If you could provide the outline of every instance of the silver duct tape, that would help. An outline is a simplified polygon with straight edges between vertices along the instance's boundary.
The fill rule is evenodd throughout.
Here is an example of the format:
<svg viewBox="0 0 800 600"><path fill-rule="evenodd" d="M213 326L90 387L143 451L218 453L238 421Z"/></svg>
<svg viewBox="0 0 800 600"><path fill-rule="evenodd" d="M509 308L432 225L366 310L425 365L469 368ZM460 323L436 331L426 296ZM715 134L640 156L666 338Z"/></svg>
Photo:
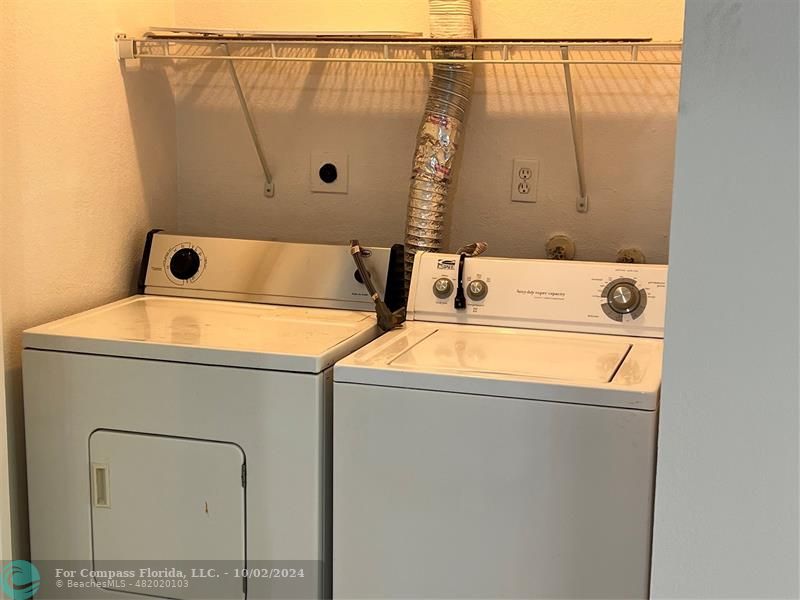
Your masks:
<svg viewBox="0 0 800 600"><path fill-rule="evenodd" d="M423 123L418 134L418 146L414 156L412 168L412 178L426 180L446 186L452 177L452 173L462 127L461 122L452 120L442 122L439 116L431 116L429 121ZM442 193L446 193L446 190L436 190Z"/></svg>
<svg viewBox="0 0 800 600"><path fill-rule="evenodd" d="M444 156L455 153L459 134L463 127L462 121L443 115L429 113L427 120L422 123L418 132L419 145L414 155L419 158L425 158L433 149ZM426 164L423 159L422 164Z"/></svg>

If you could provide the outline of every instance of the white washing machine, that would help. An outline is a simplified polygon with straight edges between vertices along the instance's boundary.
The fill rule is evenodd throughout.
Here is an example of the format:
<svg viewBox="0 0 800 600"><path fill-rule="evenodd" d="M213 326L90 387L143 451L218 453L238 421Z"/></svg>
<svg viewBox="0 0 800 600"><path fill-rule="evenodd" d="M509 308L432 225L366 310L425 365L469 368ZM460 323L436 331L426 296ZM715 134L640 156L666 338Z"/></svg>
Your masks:
<svg viewBox="0 0 800 600"><path fill-rule="evenodd" d="M220 598L252 598L291 597L304 599L330 596L330 418L333 363L378 336L371 298L356 278L349 247L190 237L156 233L149 235L142 273L143 294L28 330L24 334L24 384L32 558L41 568L85 563L113 568L156 566L185 568L192 561L202 561L226 575L214 583ZM365 260L375 285L383 291L393 267L399 266L393 294L402 293L402 248L367 250ZM126 589L129 594L176 598L208 598L209 579L183 587ZM246 579L244 567L263 572L265 568L293 569L294 580ZM108 591L63 590L67 597L108 597ZM42 573L42 594L53 581L51 573Z"/></svg>
<svg viewBox="0 0 800 600"><path fill-rule="evenodd" d="M648 598L655 459L667 269L663 266L475 258L418 253L409 300L409 319L404 328L389 333L339 362L334 370L333 598ZM462 265L465 295L458 294L458 273ZM459 295L467 302L461 311L453 306Z"/></svg>

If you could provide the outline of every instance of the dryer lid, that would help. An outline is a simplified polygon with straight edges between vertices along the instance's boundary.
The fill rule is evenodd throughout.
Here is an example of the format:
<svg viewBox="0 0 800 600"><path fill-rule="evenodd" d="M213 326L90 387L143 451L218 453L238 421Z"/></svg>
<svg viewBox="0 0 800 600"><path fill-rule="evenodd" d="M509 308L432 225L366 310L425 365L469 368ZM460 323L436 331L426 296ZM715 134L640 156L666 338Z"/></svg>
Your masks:
<svg viewBox="0 0 800 600"><path fill-rule="evenodd" d="M136 296L131 298L25 331L24 344L26 348L216 365L317 373L332 365L336 361L374 338L378 334L375 319L370 312L253 304L238 302L147 296Z"/></svg>

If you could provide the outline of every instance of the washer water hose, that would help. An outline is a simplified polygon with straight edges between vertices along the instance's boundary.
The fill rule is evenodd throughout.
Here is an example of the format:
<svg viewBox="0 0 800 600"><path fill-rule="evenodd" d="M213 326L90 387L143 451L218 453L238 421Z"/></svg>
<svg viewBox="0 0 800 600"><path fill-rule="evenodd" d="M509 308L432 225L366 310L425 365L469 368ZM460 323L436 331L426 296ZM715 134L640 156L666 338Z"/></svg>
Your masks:
<svg viewBox="0 0 800 600"><path fill-rule="evenodd" d="M406 297L409 289L415 254L419 251L437 252L441 249L444 233L444 225L450 187L455 177L454 166L471 97L473 74L471 65L452 63L434 63L429 95L417 136L417 142L413 162L407 213L405 241L405 265L404 280ZM431 37L446 38L471 38L475 35L471 0L429 0ZM439 59L471 58L472 48L460 46L433 46L432 57Z"/></svg>
<svg viewBox="0 0 800 600"><path fill-rule="evenodd" d="M466 300L464 292L464 269L466 258L482 255L488 248L487 242L478 241L461 247L457 252L459 255L459 262L457 274L457 284L456 293L454 301L454 307L457 311L466 309Z"/></svg>
<svg viewBox="0 0 800 600"><path fill-rule="evenodd" d="M461 252L459 260L457 280L457 287L454 302L454 308L457 310L462 310L466 309L466 299L464 293L463 277L466 254L462 253Z"/></svg>

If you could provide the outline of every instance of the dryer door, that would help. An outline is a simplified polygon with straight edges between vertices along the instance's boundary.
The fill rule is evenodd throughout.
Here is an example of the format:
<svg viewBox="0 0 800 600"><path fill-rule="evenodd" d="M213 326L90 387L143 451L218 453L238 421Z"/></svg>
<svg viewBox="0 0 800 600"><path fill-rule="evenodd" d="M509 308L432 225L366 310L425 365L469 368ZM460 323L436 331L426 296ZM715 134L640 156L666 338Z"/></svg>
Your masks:
<svg viewBox="0 0 800 600"><path fill-rule="evenodd" d="M240 447L231 443L98 429L90 435L89 444L91 469L92 537L93 557L96 567L141 569L146 568L161 569L173 567L187 571L194 565L229 569L245 567L245 502L244 453ZM182 592L196 594L203 582L191 582L189 589L142 590L150 595L182 598ZM234 598L242 591L241 581L230 579L229 584Z"/></svg>

